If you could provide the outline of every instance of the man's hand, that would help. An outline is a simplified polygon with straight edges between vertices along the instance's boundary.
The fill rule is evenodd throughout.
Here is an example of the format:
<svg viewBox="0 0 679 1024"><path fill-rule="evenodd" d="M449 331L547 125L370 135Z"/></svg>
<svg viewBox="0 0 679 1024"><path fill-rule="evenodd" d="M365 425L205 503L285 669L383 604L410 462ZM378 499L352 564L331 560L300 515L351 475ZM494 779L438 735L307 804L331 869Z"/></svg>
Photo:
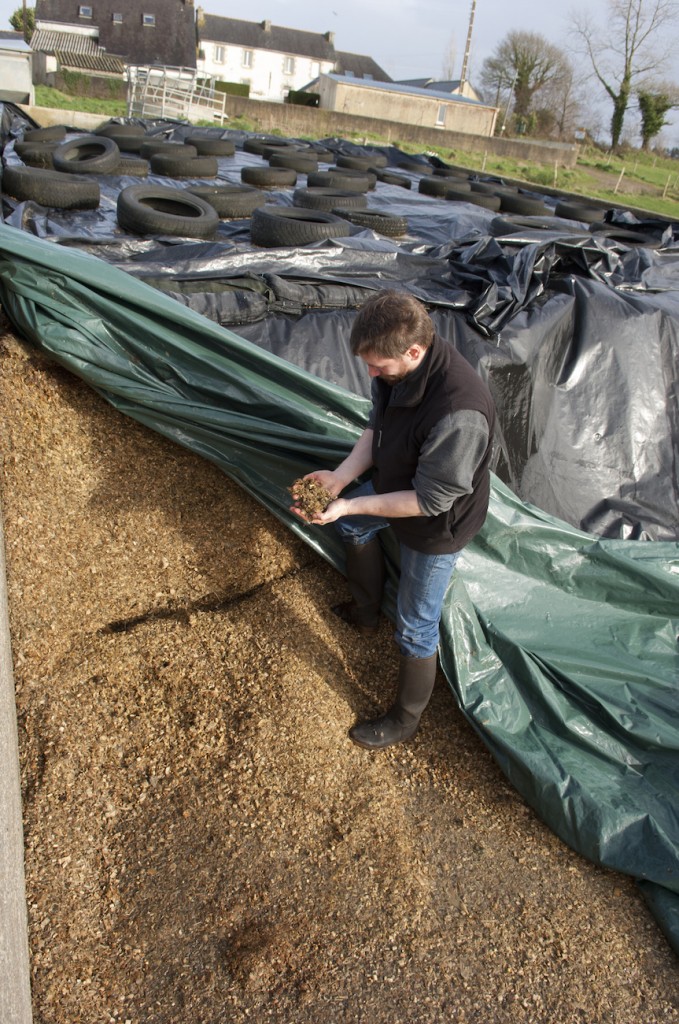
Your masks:
<svg viewBox="0 0 679 1024"><path fill-rule="evenodd" d="M307 521L316 525L327 525L348 514L349 508L349 502L340 498L331 502L324 511L315 513L311 518L307 518L298 510L293 506L292 511L299 515Z"/></svg>
<svg viewBox="0 0 679 1024"><path fill-rule="evenodd" d="M339 503L331 500L325 509L314 511L309 510L313 507L314 501L310 506L308 502L304 501L300 493L295 494L294 485L292 491L294 502L289 510L307 523L321 524L334 521L338 516L326 518L327 509ZM318 470L308 474L302 478L302 481L312 481L324 490L329 497L336 498L343 486L342 482L335 471Z"/></svg>

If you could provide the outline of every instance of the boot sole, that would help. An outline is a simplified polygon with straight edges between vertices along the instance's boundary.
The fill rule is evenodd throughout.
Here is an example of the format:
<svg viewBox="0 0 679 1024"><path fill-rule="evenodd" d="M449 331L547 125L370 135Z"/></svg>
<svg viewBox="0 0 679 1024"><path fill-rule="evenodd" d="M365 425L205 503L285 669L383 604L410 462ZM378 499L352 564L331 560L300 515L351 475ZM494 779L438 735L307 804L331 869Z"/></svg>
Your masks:
<svg viewBox="0 0 679 1024"><path fill-rule="evenodd" d="M384 743L376 743L374 744L366 742L354 737L350 729L348 733L349 737L354 744L362 749L373 751L377 751L386 749L390 747L409 742L414 739L419 729L416 728L413 733L401 739L391 741Z"/></svg>

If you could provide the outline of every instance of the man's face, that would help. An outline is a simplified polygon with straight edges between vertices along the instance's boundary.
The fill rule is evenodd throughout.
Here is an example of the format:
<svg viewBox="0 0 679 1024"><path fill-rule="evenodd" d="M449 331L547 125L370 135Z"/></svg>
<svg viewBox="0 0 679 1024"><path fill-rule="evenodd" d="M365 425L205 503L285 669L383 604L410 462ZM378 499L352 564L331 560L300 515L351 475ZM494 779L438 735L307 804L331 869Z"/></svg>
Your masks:
<svg viewBox="0 0 679 1024"><path fill-rule="evenodd" d="M367 366L370 378L378 377L388 384L393 385L404 379L421 361L424 351L419 345L413 345L404 355L394 358L384 358L371 352L360 355Z"/></svg>

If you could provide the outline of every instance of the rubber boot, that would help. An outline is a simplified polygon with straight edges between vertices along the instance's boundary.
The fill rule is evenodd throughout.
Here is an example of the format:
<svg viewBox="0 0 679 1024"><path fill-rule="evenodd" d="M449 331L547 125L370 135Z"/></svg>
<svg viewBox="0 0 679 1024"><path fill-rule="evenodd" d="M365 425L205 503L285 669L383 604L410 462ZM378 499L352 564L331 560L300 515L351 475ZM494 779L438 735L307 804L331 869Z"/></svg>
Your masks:
<svg viewBox="0 0 679 1024"><path fill-rule="evenodd" d="M364 544L345 543L347 581L351 597L350 601L341 603L332 607L332 611L346 622L365 635L375 635L378 630L379 615L386 576L384 559L380 542L376 537Z"/></svg>
<svg viewBox="0 0 679 1024"><path fill-rule="evenodd" d="M353 742L366 749L381 749L411 739L417 731L421 716L430 699L434 687L437 664L437 654L425 658L413 658L401 654L396 701L384 715L374 720L361 723L350 728L349 735Z"/></svg>

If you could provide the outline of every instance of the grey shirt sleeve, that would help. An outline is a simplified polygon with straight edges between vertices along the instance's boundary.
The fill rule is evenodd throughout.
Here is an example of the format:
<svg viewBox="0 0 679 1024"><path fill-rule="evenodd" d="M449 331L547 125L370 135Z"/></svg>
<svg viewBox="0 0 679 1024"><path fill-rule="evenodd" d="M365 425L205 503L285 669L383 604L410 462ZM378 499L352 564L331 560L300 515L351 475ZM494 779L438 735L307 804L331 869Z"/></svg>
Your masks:
<svg viewBox="0 0 679 1024"><path fill-rule="evenodd" d="M450 510L458 497L472 492L472 480L487 448L489 437L488 423L484 415L476 410L461 410L445 416L432 428L421 450L413 485L423 514L433 516Z"/></svg>

